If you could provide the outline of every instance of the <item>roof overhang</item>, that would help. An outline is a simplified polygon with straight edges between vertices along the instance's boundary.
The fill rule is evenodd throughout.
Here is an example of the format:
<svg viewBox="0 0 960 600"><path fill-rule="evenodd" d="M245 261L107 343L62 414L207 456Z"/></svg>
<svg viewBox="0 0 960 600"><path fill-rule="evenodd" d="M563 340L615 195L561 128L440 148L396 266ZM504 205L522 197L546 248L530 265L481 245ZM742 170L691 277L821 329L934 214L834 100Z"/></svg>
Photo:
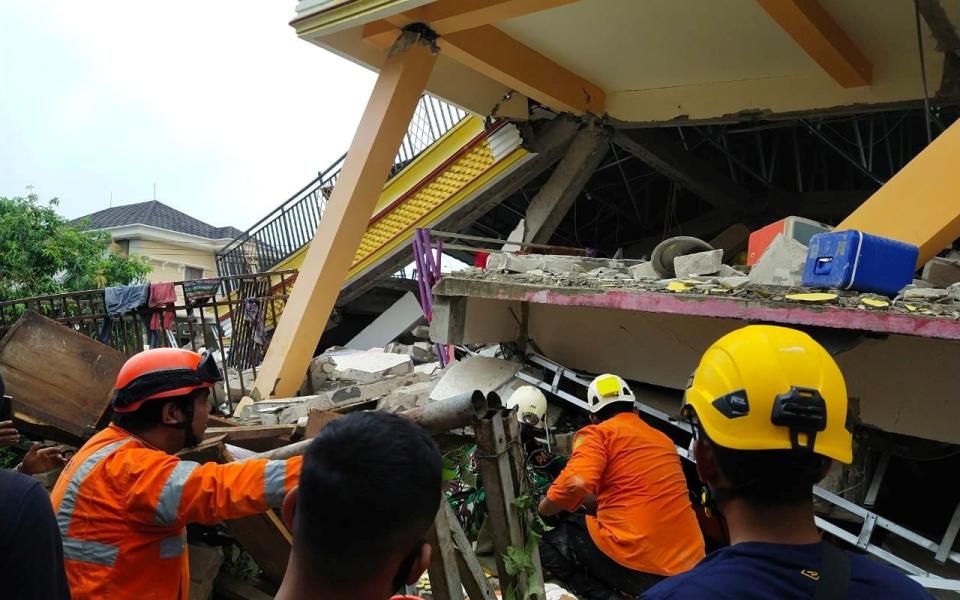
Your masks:
<svg viewBox="0 0 960 600"><path fill-rule="evenodd" d="M557 112L605 114L615 121L646 124L683 120L726 120L759 116L822 112L853 107L918 101L924 94L919 65L923 58L931 97L944 87L944 53L956 51L941 39L960 22L960 7L954 3L940 7L937 35L921 20L923 52L919 53L914 3L887 3L878 11L875 0L743 0L734 2L653 0L359 0L326 1L301 0L293 25L300 37L377 71L402 27L421 21L439 33L440 54L427 91L482 115L526 116L527 97Z"/></svg>
<svg viewBox="0 0 960 600"><path fill-rule="evenodd" d="M169 230L143 224L130 224L121 226L95 229L95 230L109 232L114 240L121 239L155 241L185 245L202 250L209 250L214 252L222 248L232 241L232 238L213 239Z"/></svg>

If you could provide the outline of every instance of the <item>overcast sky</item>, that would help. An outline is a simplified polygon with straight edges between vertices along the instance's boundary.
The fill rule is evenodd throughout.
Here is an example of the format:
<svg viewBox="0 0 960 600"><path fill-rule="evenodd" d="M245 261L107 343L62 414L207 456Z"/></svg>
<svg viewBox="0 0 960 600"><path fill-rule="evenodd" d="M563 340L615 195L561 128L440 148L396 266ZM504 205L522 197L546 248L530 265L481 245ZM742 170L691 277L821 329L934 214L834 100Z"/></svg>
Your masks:
<svg viewBox="0 0 960 600"><path fill-rule="evenodd" d="M153 199L153 186L156 182L156 199L214 225L246 228L297 190L346 150L374 81L373 73L298 38L288 23L294 16L295 0L167 0L160 2L108 0L0 0L0 196L25 196L29 185L43 199L60 198L60 212L72 218L108 207L112 196L114 206Z"/></svg>

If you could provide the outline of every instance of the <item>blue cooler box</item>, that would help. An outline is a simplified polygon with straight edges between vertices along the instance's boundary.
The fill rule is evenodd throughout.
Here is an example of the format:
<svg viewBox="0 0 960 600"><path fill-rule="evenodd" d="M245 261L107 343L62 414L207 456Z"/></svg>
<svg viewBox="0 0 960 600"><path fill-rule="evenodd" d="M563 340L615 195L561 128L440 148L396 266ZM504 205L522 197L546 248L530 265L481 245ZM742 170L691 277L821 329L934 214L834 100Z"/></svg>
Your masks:
<svg viewBox="0 0 960 600"><path fill-rule="evenodd" d="M918 258L918 248L913 245L887 238L868 234L855 230L816 234L811 238L802 282L805 287L851 290L883 294L891 297L895 296L906 286L912 282Z"/></svg>

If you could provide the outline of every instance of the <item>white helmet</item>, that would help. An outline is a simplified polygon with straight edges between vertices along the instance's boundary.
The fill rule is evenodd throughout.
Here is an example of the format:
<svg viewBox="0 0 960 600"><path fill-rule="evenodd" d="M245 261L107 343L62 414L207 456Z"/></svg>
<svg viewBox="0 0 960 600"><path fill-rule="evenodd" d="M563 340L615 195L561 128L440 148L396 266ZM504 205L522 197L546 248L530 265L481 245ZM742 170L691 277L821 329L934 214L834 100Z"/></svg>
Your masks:
<svg viewBox="0 0 960 600"><path fill-rule="evenodd" d="M529 385L524 385L515 390L511 395L506 404L506 408L512 410L517 408L517 419L522 423L532 426L543 428L545 417L547 410L547 401L545 395L536 387Z"/></svg>
<svg viewBox="0 0 960 600"><path fill-rule="evenodd" d="M610 404L617 402L627 402L634 403L636 399L633 393L625 381L620 376L609 374L604 374L596 377L591 383L588 390L587 400L590 412L594 414Z"/></svg>

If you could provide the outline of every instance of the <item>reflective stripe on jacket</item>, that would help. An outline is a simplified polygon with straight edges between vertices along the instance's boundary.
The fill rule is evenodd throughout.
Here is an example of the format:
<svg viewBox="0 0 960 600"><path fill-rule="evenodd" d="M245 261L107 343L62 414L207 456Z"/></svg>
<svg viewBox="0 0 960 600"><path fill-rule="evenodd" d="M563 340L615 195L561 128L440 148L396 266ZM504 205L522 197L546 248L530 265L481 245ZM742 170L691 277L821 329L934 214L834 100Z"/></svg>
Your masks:
<svg viewBox="0 0 960 600"><path fill-rule="evenodd" d="M704 541L690 501L687 485L674 444L667 436L648 425L634 413L621 413L596 425L586 426L577 433L572 454L566 466L548 490L547 497L568 512L576 510L588 494L596 495L597 517L588 516L586 522L589 533L596 546L613 560L627 568L660 575L673 575L689 570L704 557Z"/></svg>
<svg viewBox="0 0 960 600"><path fill-rule="evenodd" d="M111 425L91 438L77 453L63 471L51 494L62 538L67 575L73 599L188 599L189 575L185 524L190 523L211 523L257 514L281 505L285 494L297 485L302 459L298 457L285 461L252 460L228 464L201 464L181 459L151 447L119 427Z"/></svg>

